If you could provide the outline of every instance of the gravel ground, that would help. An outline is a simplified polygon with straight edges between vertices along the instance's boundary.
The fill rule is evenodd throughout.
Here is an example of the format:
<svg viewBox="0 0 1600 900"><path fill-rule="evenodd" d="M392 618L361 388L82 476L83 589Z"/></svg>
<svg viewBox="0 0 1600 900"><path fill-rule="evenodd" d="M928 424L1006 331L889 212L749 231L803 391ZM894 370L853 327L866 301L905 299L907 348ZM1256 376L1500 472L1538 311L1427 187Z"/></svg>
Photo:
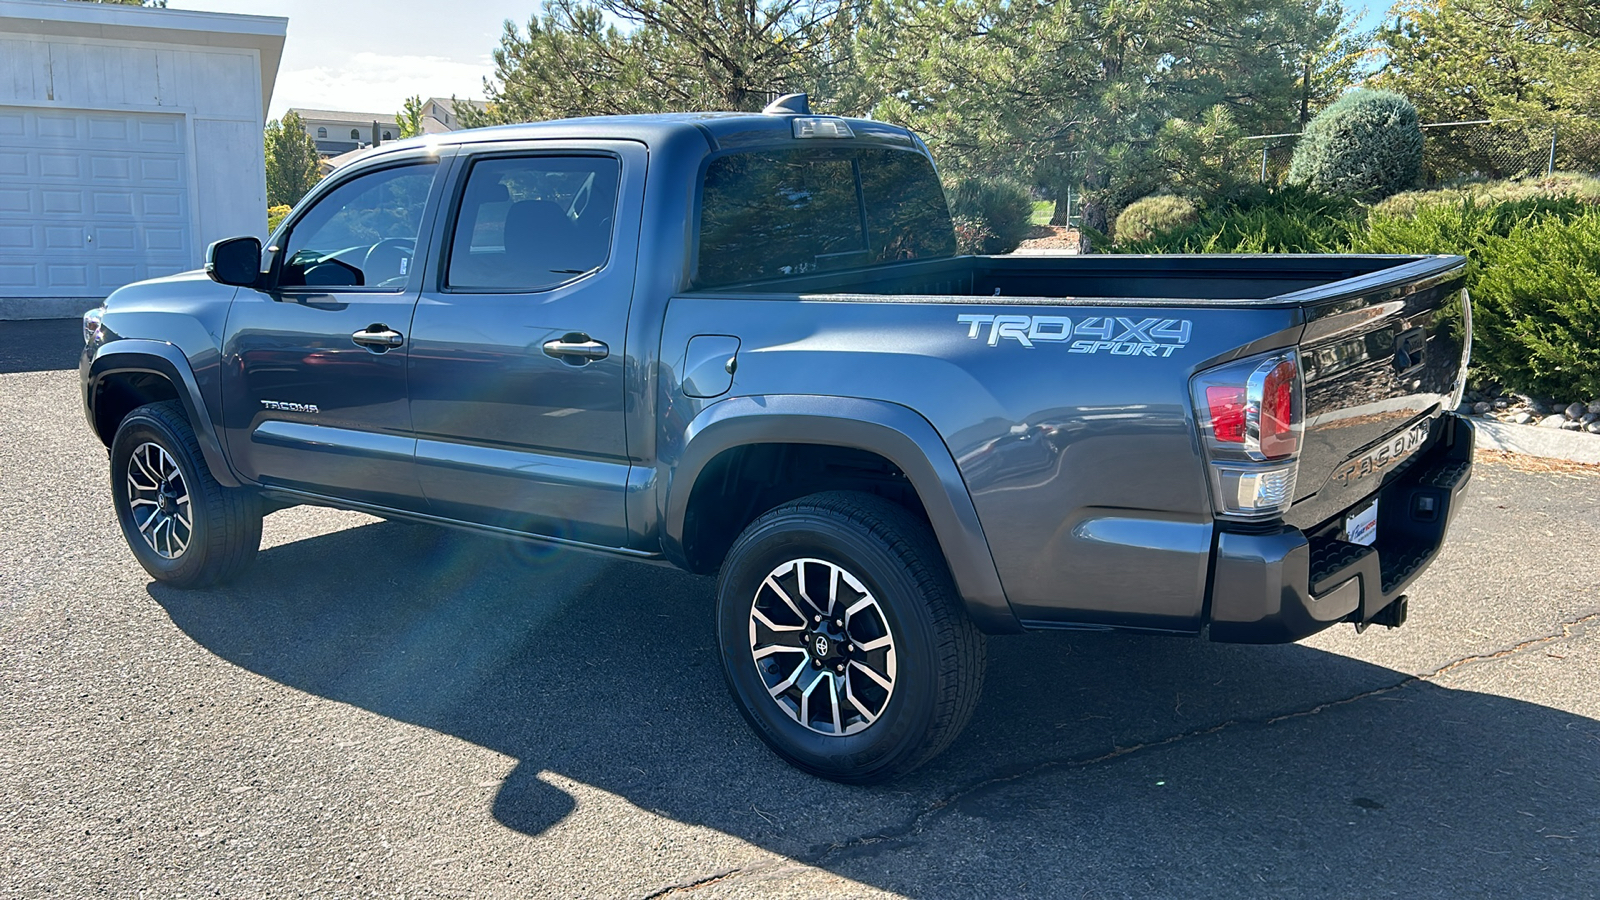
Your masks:
<svg viewBox="0 0 1600 900"><path fill-rule="evenodd" d="M1397 631L1336 629L1294 646L1246 647L1124 636L1034 635L992 640L988 686L973 724L950 751L909 778L881 788L850 788L810 779L777 762L746 730L726 696L711 653L711 582L669 570L552 552L329 510L293 509L270 515L259 564L236 586L184 593L154 585L123 547L107 498L105 459L78 412L72 323L0 323L0 470L10 478L0 509L0 896L931 897L1592 897L1600 893L1600 476L1482 461L1446 552L1414 589L1410 624Z"/></svg>

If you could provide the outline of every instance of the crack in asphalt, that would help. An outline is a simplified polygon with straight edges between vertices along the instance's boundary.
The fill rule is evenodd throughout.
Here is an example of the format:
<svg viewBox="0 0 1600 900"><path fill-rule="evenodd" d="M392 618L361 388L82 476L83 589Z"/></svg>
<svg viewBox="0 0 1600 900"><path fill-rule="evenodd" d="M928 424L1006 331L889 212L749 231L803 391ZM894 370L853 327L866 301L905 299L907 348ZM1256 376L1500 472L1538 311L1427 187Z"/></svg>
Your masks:
<svg viewBox="0 0 1600 900"><path fill-rule="evenodd" d="M1470 665L1504 659L1548 644L1562 642L1600 623L1600 610L1561 623L1558 631L1487 652L1462 657L1426 673L1406 676L1395 683L1264 719L1234 719L1158 739L1116 748L1094 756L1046 761L1012 773L984 779L945 796L900 825L816 848L811 852L791 860L815 868L831 858L852 858L880 852L878 845L897 841L922 832L929 821L943 814L962 800L1049 772L1082 769L1139 753L1242 727L1265 727L1310 716L1403 689L1413 684L1432 681ZM777 865L729 869L696 880L676 883L642 898L648 900L688 892L719 881L784 868Z"/></svg>
<svg viewBox="0 0 1600 900"><path fill-rule="evenodd" d="M641 900L655 900L677 894L689 892L721 881L725 879L736 877L747 873L746 868L734 867L706 876L692 880L673 883L644 896Z"/></svg>

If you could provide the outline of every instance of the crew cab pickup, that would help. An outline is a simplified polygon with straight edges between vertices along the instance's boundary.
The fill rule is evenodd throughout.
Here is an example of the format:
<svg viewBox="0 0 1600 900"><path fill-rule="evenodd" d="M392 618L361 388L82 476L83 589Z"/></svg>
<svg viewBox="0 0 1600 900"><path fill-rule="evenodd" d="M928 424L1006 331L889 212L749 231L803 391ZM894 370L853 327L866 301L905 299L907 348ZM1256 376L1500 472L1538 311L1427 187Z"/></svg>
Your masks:
<svg viewBox="0 0 1600 900"><path fill-rule="evenodd" d="M1460 256L960 256L931 155L917 136L882 122L818 116L792 96L757 114L710 113L583 119L458 132L387 144L333 174L301 201L266 244L247 236L213 243L204 270L130 285L86 316L81 378L88 423L109 449L115 511L134 556L155 579L196 588L238 575L257 551L265 511L316 503L716 574L719 659L735 702L756 733L789 762L824 777L864 783L901 774L948 746L969 718L982 687L985 635L1055 629L1128 630L1232 642L1292 642L1337 623L1401 625L1408 587L1436 555L1470 474L1473 429L1453 412L1463 391L1471 326Z"/></svg>

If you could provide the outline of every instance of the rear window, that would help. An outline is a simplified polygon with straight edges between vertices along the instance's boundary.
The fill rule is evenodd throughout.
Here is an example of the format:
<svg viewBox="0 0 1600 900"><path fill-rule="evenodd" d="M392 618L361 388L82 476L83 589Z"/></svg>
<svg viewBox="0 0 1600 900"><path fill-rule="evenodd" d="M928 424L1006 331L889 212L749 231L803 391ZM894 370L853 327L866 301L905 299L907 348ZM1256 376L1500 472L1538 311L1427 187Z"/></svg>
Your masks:
<svg viewBox="0 0 1600 900"><path fill-rule="evenodd" d="M944 193L927 158L915 152L889 148L773 150L732 154L715 159L707 169L702 191L699 254L696 285L706 287L912 259L954 256L956 247Z"/></svg>

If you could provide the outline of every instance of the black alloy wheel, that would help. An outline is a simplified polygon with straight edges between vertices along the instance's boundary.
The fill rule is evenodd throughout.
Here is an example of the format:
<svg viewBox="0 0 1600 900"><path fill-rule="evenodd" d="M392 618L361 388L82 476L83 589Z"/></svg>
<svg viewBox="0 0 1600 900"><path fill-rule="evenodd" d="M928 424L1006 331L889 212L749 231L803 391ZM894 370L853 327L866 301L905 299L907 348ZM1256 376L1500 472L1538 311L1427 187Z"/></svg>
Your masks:
<svg viewBox="0 0 1600 900"><path fill-rule="evenodd" d="M829 492L802 498L762 514L737 538L724 563L718 585L718 635L724 673L737 704L754 731L778 754L804 771L847 783L880 782L908 772L948 747L969 720L981 690L985 659L983 638L965 614L928 523L894 503L865 493Z"/></svg>

